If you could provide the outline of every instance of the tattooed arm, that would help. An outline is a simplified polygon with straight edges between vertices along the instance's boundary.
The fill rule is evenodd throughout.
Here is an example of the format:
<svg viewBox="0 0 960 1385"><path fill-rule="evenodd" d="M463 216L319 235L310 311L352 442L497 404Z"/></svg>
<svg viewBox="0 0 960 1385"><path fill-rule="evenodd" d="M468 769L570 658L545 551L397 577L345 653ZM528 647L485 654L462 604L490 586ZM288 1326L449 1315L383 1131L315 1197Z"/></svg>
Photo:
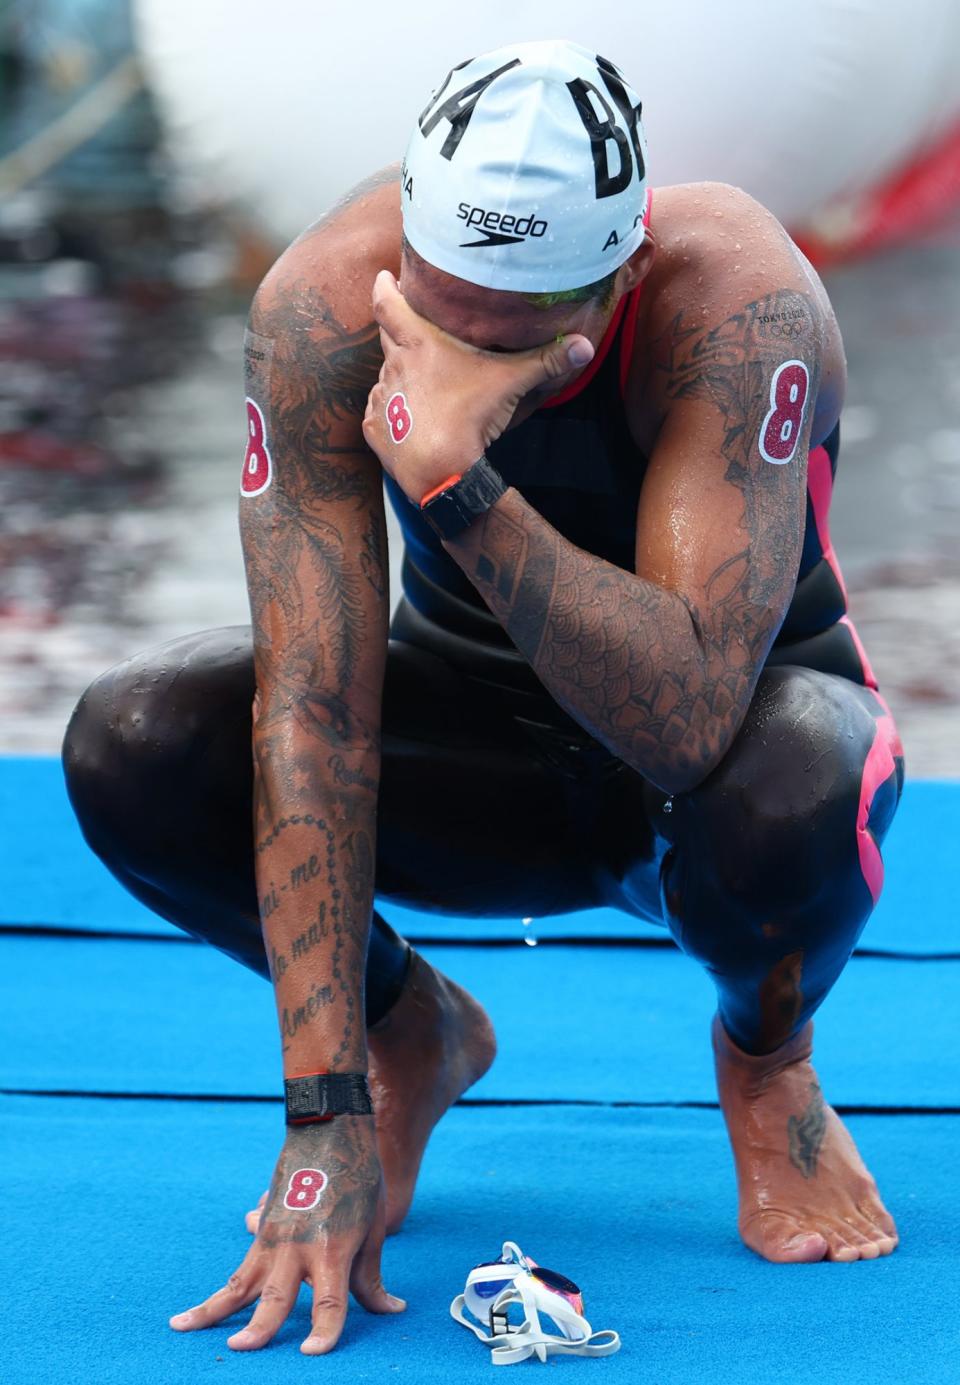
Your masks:
<svg viewBox="0 0 960 1385"><path fill-rule="evenodd" d="M241 528L252 617L257 688L253 730L255 859L265 945L273 976L286 1077L319 1072L366 1072L363 981L373 894L381 695L387 640L387 590L382 486L379 467L363 442L360 419L382 360L368 300L373 276L356 244L359 226L378 260L400 244L396 174L391 185L366 187L287 251L256 294L246 344L249 435L240 502ZM372 1116L356 1114L288 1128L251 1251L220 1291L170 1324L180 1331L206 1327L260 1299L248 1326L227 1340L234 1350L266 1346L286 1318L305 1278L313 1288L313 1322L302 1351L317 1355L333 1348L342 1330L350 1291L371 1312L395 1313L405 1306L386 1292L379 1271L385 1221L382 1179Z"/></svg>
<svg viewBox="0 0 960 1385"><path fill-rule="evenodd" d="M669 793L685 791L700 782L722 759L738 730L793 590L801 551L805 500L805 464L819 380L823 327L821 307L800 287L777 290L732 311L679 313L660 342L653 386L661 394L664 415L645 481L638 514L636 573L632 575L568 543L513 489L458 539L446 545L557 701L617 756ZM771 389L778 368L791 358L803 364L780 381L787 412L772 418ZM790 461L766 460L760 449L788 424ZM804 404L788 399L795 386Z"/></svg>
<svg viewBox="0 0 960 1385"><path fill-rule="evenodd" d="M262 410L273 477L266 489L240 499L242 535L253 624L257 690L254 731L256 866L265 941L274 977L286 1072L366 1070L361 980L372 900L376 797L379 772L379 720L387 622L382 493L378 469L363 443L359 418L381 361L375 331L370 321L342 322L322 287L299 272L297 252L293 265L268 279L254 302L247 339L247 395Z"/></svg>

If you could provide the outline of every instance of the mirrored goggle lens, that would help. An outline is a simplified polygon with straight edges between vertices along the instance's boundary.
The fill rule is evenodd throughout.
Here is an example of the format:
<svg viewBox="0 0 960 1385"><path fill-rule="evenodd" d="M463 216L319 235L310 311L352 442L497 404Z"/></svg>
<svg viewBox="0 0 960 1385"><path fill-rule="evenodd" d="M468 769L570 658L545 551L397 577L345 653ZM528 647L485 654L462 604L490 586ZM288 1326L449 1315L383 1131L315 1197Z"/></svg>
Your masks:
<svg viewBox="0 0 960 1385"><path fill-rule="evenodd" d="M533 1275L548 1288L569 1297L579 1297L581 1292L578 1286L572 1281L559 1273L538 1265L532 1268Z"/></svg>

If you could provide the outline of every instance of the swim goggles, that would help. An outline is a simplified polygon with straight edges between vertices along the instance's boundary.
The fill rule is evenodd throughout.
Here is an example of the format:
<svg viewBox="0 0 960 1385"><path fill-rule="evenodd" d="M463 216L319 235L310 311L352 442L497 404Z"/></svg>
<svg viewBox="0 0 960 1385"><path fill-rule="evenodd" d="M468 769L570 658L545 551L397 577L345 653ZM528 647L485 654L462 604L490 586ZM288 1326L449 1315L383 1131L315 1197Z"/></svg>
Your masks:
<svg viewBox="0 0 960 1385"><path fill-rule="evenodd" d="M450 1315L491 1348L491 1360L494 1365L512 1365L534 1355L544 1363L550 1355L608 1356L618 1351L621 1343L616 1331L594 1332L585 1317L581 1290L570 1280L525 1256L514 1242L505 1241L499 1261L481 1263L469 1272L464 1291L450 1305ZM552 1322L560 1333L546 1332L541 1322L541 1314ZM510 1308L519 1306L522 1322L510 1322ZM469 1320L466 1311L478 1322Z"/></svg>

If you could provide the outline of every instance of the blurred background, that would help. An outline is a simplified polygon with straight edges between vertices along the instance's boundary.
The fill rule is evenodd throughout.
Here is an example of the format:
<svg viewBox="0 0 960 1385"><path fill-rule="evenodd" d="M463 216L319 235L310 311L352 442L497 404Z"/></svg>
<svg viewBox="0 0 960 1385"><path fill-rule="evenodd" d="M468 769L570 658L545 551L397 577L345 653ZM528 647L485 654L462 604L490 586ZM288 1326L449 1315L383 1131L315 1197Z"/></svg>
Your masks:
<svg viewBox="0 0 960 1385"><path fill-rule="evenodd" d="M246 308L259 279L286 243L356 180L397 157L426 98L455 62L508 41L562 35L598 49L624 68L643 95L653 186L706 178L737 183L773 209L822 271L846 341L850 377L832 525L855 619L902 731L912 775L960 776L960 150L960 9L955 0L807 0L799 27L795 6L774 0L705 1L624 7L554 3L485 3L482 16L456 17L433 0L406 9L372 0L351 16L300 0L249 8L214 0L0 0L0 753L55 753L76 697L97 673L140 648L203 627L248 621L235 509L244 436L240 347ZM391 569L398 570L399 537L392 531Z"/></svg>

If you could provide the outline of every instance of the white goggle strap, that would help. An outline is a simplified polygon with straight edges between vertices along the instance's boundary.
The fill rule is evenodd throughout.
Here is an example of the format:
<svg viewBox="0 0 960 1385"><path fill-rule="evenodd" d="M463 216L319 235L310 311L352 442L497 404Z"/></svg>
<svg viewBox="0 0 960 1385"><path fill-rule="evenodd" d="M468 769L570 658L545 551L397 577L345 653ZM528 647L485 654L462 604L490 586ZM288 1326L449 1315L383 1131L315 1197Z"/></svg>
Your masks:
<svg viewBox="0 0 960 1385"><path fill-rule="evenodd" d="M597 1357L614 1354L620 1347L619 1335L613 1330L590 1333L590 1324L570 1309L570 1326L575 1324L585 1330L585 1335L576 1341L542 1331L536 1308L519 1289L519 1283L505 1290L491 1303L492 1313L505 1312L511 1303L521 1302L527 1315L532 1309L533 1317L527 1316L519 1327L502 1336L489 1334L484 1328L467 1317L464 1310L464 1295L457 1295L450 1307L450 1313L455 1320L471 1330L478 1339L491 1348L491 1360L493 1365L511 1365L535 1356L544 1363L550 1355Z"/></svg>

